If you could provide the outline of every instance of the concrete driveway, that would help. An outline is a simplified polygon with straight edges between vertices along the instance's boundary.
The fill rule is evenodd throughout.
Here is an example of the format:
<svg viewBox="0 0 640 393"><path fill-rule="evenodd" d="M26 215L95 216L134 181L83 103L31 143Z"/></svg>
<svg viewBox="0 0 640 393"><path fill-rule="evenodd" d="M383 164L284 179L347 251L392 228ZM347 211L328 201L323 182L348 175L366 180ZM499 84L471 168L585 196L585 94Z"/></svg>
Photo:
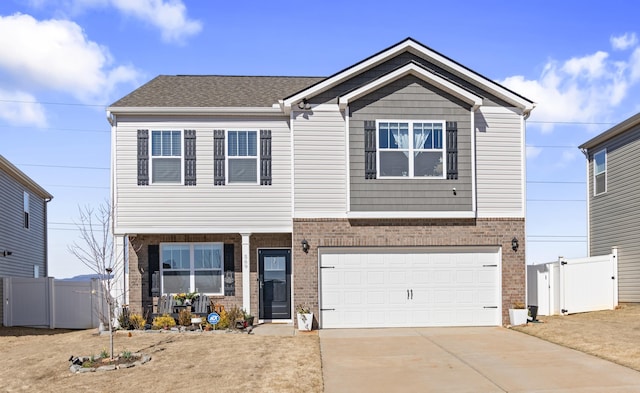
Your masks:
<svg viewBox="0 0 640 393"><path fill-rule="evenodd" d="M485 328L433 328L320 330L320 337L325 393L346 392L471 392L475 393L496 392L640 392L640 372L573 350L504 328L489 327Z"/></svg>

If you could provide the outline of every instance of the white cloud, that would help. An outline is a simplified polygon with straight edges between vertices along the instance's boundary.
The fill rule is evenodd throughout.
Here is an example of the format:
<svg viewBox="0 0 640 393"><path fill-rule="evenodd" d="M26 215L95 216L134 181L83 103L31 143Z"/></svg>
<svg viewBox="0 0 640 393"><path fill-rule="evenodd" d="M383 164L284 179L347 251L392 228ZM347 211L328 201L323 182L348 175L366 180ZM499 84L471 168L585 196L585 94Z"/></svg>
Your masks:
<svg viewBox="0 0 640 393"><path fill-rule="evenodd" d="M636 48L626 60L612 59L607 52L600 51L581 57L573 57L565 61L550 60L545 65L539 78L531 80L519 75L509 77L498 82L536 102L536 108L532 113L531 121L548 122L541 125L542 132L550 132L553 128L553 122L601 122L626 98L629 91L640 79L640 48Z"/></svg>
<svg viewBox="0 0 640 393"><path fill-rule="evenodd" d="M202 29L202 25L200 21L188 19L185 5L179 0L171 0L167 1L159 0L111 0L112 5L124 14L133 16L142 20L147 21L157 28L161 29L162 39L167 42L182 42L185 38L199 33Z"/></svg>
<svg viewBox="0 0 640 393"><path fill-rule="evenodd" d="M8 91L0 89L0 118L13 125L23 125L41 127L45 127L47 123L44 109L42 105L37 103L37 99L32 95L25 92L17 91Z"/></svg>
<svg viewBox="0 0 640 393"><path fill-rule="evenodd" d="M113 61L107 48L87 39L81 27L71 21L54 19L39 21L28 15L16 14L0 18L0 53L11 54L10 56L0 56L0 69L11 75L14 84L32 89L47 89L67 93L84 102L107 102L109 95L119 83L135 83L139 73L130 66L111 67Z"/></svg>
<svg viewBox="0 0 640 393"><path fill-rule="evenodd" d="M618 50L625 50L637 44L637 37L635 33L625 33L624 35L618 36L611 36L610 41L613 49Z"/></svg>
<svg viewBox="0 0 640 393"><path fill-rule="evenodd" d="M202 29L202 23L198 20L188 18L187 9L182 0L46 0L29 0L30 6L40 9L46 7L54 9L56 13L66 13L72 15L76 15L91 9L97 8L112 7L125 16L134 18L159 30L163 41L174 43L183 43L186 38L198 34Z"/></svg>
<svg viewBox="0 0 640 393"><path fill-rule="evenodd" d="M533 159L540 155L541 151L542 153L542 148L541 148L534 146L526 146L526 158L529 159Z"/></svg>

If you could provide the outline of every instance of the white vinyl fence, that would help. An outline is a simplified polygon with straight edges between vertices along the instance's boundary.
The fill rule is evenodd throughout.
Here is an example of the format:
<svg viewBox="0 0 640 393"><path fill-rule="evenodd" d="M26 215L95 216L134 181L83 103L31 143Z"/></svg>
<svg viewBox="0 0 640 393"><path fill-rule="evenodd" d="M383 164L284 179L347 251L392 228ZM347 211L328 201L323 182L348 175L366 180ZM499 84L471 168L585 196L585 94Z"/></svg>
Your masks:
<svg viewBox="0 0 640 393"><path fill-rule="evenodd" d="M529 305L538 306L537 315L564 315L583 312L613 309L618 305L617 249L613 248L611 254L577 259L566 259L561 257L558 261L543 264L527 266L527 292Z"/></svg>
<svg viewBox="0 0 640 393"><path fill-rule="evenodd" d="M60 280L52 278L33 278L5 277L2 280L3 308L3 326L21 326L74 329L85 329L98 327L100 323L100 315L108 315L108 309L102 293L103 289L100 281L96 279L81 282Z"/></svg>

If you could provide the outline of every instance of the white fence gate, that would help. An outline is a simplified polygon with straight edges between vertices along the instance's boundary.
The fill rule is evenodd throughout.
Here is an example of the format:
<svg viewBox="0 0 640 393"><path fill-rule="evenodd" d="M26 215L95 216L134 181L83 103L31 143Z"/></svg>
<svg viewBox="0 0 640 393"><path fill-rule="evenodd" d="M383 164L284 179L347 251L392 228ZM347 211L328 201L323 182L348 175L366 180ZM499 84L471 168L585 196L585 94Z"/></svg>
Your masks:
<svg viewBox="0 0 640 393"><path fill-rule="evenodd" d="M107 315L108 309L102 293L103 289L99 280L95 280L80 282L57 280L53 278L34 278L4 277L2 286L3 292L3 326L22 326L77 329L86 329L98 327L100 323L99 314Z"/></svg>
<svg viewBox="0 0 640 393"><path fill-rule="evenodd" d="M617 249L613 248L611 254L607 255L576 259L569 259L561 258L557 261L538 265L528 265L527 270L527 289L529 305L538 306L538 315L548 315L569 314L610 309L614 309L618 304Z"/></svg>

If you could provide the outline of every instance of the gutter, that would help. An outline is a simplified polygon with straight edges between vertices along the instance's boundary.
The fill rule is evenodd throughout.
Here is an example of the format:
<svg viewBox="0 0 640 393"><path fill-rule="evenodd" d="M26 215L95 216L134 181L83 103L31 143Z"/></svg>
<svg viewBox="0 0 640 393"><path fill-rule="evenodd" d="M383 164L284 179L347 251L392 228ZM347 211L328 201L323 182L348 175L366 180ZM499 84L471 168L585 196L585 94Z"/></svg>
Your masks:
<svg viewBox="0 0 640 393"><path fill-rule="evenodd" d="M145 114L162 115L243 115L251 114L260 115L283 116L285 115L278 105L275 107L111 107L107 108L107 119L111 122L110 118L115 114L130 114L141 115Z"/></svg>

